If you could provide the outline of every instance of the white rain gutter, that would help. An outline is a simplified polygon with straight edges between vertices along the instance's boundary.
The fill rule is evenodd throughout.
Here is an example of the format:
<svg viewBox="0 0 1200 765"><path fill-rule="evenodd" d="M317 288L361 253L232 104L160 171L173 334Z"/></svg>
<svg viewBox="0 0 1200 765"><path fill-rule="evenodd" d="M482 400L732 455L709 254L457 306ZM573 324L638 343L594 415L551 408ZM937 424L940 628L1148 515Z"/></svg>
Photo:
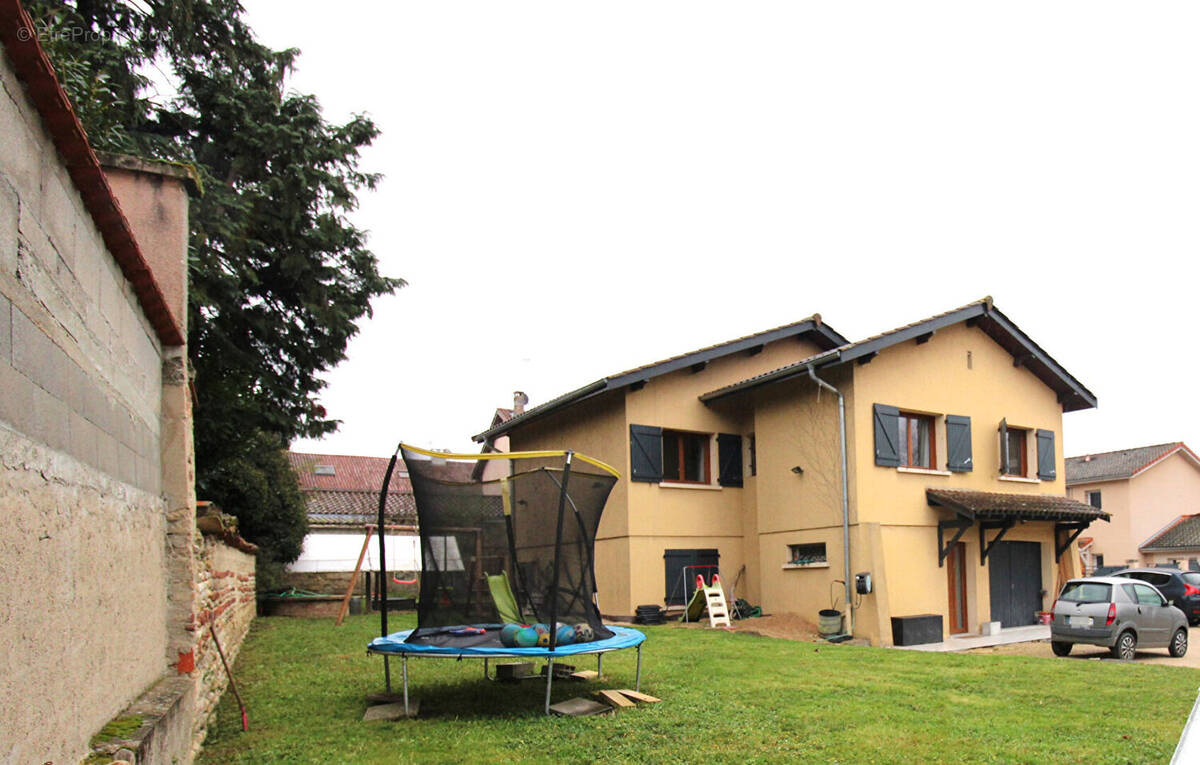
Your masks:
<svg viewBox="0 0 1200 765"><path fill-rule="evenodd" d="M811 364L807 366L808 376L819 386L828 390L837 396L839 413L842 490L842 514L845 602L850 618L848 634L853 635L855 621L852 594L849 524L847 435L844 398L841 392L825 381L817 377Z"/></svg>

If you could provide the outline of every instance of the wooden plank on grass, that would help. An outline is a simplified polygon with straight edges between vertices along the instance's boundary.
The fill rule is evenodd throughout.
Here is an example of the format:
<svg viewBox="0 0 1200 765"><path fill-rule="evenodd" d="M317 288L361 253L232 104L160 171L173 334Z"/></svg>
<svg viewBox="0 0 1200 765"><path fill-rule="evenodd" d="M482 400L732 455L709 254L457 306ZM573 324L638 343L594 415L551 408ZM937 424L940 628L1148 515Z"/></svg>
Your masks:
<svg viewBox="0 0 1200 765"><path fill-rule="evenodd" d="M584 670L572 673L569 677L572 679L582 681L589 681L598 679L599 675L597 671L593 670Z"/></svg>
<svg viewBox="0 0 1200 765"><path fill-rule="evenodd" d="M615 708L631 708L636 706L634 702L629 700L618 691L612 690L602 690L595 693L603 701Z"/></svg>
<svg viewBox="0 0 1200 765"><path fill-rule="evenodd" d="M661 699L636 691L627 689L621 689L617 692L635 701L638 701L646 703L657 703L661 702Z"/></svg>

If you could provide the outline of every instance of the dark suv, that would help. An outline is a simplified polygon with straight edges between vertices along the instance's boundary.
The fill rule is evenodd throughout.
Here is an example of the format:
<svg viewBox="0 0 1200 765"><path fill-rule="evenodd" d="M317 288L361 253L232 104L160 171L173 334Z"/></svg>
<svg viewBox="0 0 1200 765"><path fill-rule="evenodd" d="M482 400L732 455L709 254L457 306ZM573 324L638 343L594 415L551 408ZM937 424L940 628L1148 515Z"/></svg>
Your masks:
<svg viewBox="0 0 1200 765"><path fill-rule="evenodd" d="M1200 572L1183 571L1170 568L1130 568L1115 572L1113 576L1135 579L1154 585L1170 603L1183 611L1190 625L1194 626L1200 623Z"/></svg>

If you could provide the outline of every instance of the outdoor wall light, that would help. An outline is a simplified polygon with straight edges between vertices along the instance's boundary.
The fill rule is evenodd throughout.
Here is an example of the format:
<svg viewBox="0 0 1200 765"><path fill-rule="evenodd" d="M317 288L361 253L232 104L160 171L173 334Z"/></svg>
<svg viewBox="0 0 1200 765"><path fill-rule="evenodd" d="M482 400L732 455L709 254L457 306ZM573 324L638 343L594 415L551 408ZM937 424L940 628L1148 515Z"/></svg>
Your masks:
<svg viewBox="0 0 1200 765"><path fill-rule="evenodd" d="M800 475L804 473L803 468L797 465L792 467L791 470L794 474Z"/></svg>

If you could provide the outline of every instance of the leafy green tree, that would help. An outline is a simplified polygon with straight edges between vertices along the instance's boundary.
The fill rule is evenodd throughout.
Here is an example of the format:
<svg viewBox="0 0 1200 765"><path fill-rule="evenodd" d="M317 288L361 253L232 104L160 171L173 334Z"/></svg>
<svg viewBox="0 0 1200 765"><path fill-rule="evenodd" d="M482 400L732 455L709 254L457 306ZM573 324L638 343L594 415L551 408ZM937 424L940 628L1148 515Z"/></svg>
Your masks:
<svg viewBox="0 0 1200 765"><path fill-rule="evenodd" d="M315 98L286 89L286 78L298 57L298 50L273 51L255 41L236 0L73 0L25 0L45 46L95 148L192 164L206 192L193 203L190 215L188 340L197 396L195 435L198 491L240 519L245 535L284 561L294 559L300 548L263 542L269 535L285 533L297 514L267 511L260 492L235 492L232 475L250 483L255 470L283 481L283 472L248 454L247 447L283 449L294 437L318 437L338 427L319 404L320 374L340 362L361 318L370 315L370 299L394 292L404 281L383 276L362 232L346 219L360 191L374 189L379 177L359 168L360 153L379 133L369 117L358 115L341 125L327 123ZM293 475L284 499L299 503ZM154 83L167 80L174 92L160 96ZM275 525L261 526L256 515L266 513Z"/></svg>

